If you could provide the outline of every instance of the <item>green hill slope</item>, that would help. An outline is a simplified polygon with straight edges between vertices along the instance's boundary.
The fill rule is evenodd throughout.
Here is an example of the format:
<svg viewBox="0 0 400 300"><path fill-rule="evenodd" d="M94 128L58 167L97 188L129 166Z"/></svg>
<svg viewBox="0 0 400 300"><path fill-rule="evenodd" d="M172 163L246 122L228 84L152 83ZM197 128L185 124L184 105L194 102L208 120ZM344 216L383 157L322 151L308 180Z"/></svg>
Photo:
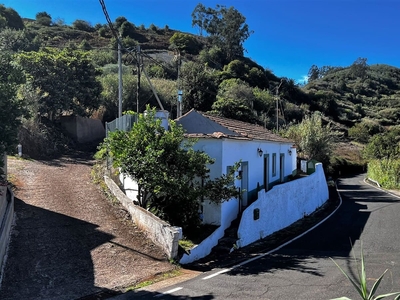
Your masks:
<svg viewBox="0 0 400 300"><path fill-rule="evenodd" d="M325 112L328 116L341 123L350 126L364 118L368 118L376 121L383 126L400 125L400 69L395 67L380 64L376 65L366 66L364 74L359 77L352 66L345 68L336 68L321 78L312 81L303 88L304 92L308 94L320 107L328 106ZM333 102L330 108L328 102Z"/></svg>

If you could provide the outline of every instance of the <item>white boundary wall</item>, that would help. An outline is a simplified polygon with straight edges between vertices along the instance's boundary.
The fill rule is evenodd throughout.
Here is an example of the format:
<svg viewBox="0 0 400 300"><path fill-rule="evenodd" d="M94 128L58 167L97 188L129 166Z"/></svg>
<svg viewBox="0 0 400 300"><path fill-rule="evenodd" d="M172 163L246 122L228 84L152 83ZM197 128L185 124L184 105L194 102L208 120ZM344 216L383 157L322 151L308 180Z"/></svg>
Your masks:
<svg viewBox="0 0 400 300"><path fill-rule="evenodd" d="M221 205L224 214L221 220L221 224L210 236L205 239L198 245L191 249L189 254L184 254L178 263L183 264L187 264L195 261L207 256L211 253L212 248L218 244L218 240L222 238L226 229L231 225L231 222L237 218L239 204L237 199L233 198L228 201L223 202Z"/></svg>
<svg viewBox="0 0 400 300"><path fill-rule="evenodd" d="M104 180L111 191L115 196L128 211L130 214L132 219L138 227L147 232L149 237L157 244L160 246L170 259L178 257L178 243L182 236L182 229L179 227L172 226L165 222L146 210L139 206L134 204L132 200L125 195L115 183L114 181L107 176L104 176Z"/></svg>
<svg viewBox="0 0 400 300"><path fill-rule="evenodd" d="M292 224L305 216L310 214L325 203L329 197L328 188L322 165L323 164L317 163L315 172L307 177L288 182L274 187L267 193L263 190L258 193L258 200L251 204L243 213L238 231L238 240L236 244L239 248L250 244ZM259 219L255 220L253 216L255 208L259 210Z"/></svg>

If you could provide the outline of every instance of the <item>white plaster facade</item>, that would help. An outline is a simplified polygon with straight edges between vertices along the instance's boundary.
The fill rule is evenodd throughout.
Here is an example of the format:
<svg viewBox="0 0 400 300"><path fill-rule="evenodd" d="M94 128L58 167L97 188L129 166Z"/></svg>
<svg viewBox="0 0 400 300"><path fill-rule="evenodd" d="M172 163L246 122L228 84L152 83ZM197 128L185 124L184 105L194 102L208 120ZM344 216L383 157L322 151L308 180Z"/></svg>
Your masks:
<svg viewBox="0 0 400 300"><path fill-rule="evenodd" d="M235 180L234 185L240 189L242 195L236 209L236 216L242 208L246 208L257 197L257 189L270 188L273 184L287 181L288 177L296 170L296 161L297 153L292 141L282 138L259 126L243 122L207 115L193 110L177 120L178 124L183 126L188 137L193 137L198 140L193 149L205 152L216 161L210 167L210 178L216 178L228 172L228 167L232 167L236 162L242 162L238 174L240 178ZM203 220L204 224L222 225L226 212L223 206L206 200L202 204Z"/></svg>
<svg viewBox="0 0 400 300"><path fill-rule="evenodd" d="M317 163L315 172L307 177L288 182L284 184L275 186L269 192L261 191L258 194L258 200L251 204L243 213L238 230L238 238L237 245L239 248L250 244L290 225L313 212L325 203L329 197L328 187L322 165L323 164ZM254 210L258 210L259 218L255 220L254 215Z"/></svg>

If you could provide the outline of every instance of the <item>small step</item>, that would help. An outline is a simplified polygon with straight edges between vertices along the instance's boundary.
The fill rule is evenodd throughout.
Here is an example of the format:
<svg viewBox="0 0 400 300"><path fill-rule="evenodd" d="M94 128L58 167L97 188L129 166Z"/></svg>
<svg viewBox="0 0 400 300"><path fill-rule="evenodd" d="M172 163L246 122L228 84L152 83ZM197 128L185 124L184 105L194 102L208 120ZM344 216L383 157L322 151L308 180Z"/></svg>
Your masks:
<svg viewBox="0 0 400 300"><path fill-rule="evenodd" d="M228 237L224 237L222 238L218 241L218 245L229 246L230 244L231 248L235 242L236 244L237 238Z"/></svg>
<svg viewBox="0 0 400 300"><path fill-rule="evenodd" d="M221 254L229 254L233 245L229 247L227 246L226 246L219 245L215 246L212 250L213 253L218 255Z"/></svg>

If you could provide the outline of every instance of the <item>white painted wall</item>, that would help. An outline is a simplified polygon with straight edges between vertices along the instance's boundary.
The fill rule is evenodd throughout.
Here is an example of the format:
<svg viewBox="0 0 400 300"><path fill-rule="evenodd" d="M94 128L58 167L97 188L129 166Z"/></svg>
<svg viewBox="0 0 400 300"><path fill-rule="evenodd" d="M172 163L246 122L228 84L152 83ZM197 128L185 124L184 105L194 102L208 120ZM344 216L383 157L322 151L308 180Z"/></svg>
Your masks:
<svg viewBox="0 0 400 300"><path fill-rule="evenodd" d="M138 201L137 195L138 197L138 192L139 188L137 182L135 181L130 177L122 173L119 174L119 179L124 189L126 196L136 202L136 201Z"/></svg>
<svg viewBox="0 0 400 300"><path fill-rule="evenodd" d="M221 176L223 152L222 143L223 145L223 140L221 139L211 139L207 138L209 139L199 139L198 141L193 147L194 150L203 151L209 155L210 157L214 159L214 164L210 165L210 178L212 179ZM226 172L225 170L224 173Z"/></svg>
<svg viewBox="0 0 400 300"><path fill-rule="evenodd" d="M292 224L306 215L310 214L327 201L329 197L328 189L322 165L319 162L316 166L316 172L307 177L288 182L284 184L275 186L269 192L260 191L258 195L258 200L251 204L243 213L240 225L239 224L237 245L239 248L250 244ZM253 219L253 213L254 209L259 209L260 217L257 221Z"/></svg>
<svg viewBox="0 0 400 300"><path fill-rule="evenodd" d="M215 225L219 226L221 223L221 204L217 203L208 200L204 200L201 204L203 208L203 221L201 221L205 224Z"/></svg>
<svg viewBox="0 0 400 300"><path fill-rule="evenodd" d="M285 158L284 175L285 177L291 175L296 168L296 152L291 148L292 144L290 143L283 144L264 141L254 141L240 140L226 139L223 143L222 151L223 151L222 171L226 172L226 167L232 165L240 160L248 162L249 172L249 190L254 190L257 186L258 182L261 186L263 183L263 174L264 170L263 159L263 155L268 153L270 161L269 164L269 181L272 182L279 180L280 176L279 169L279 159L280 153L284 154ZM277 162L277 171L274 177L272 173L272 154L276 152ZM263 154L260 158L257 151L258 147L263 150ZM240 186L240 180L234 183L238 186ZM292 155L287 154L290 148L292 151Z"/></svg>
<svg viewBox="0 0 400 300"><path fill-rule="evenodd" d="M247 161L249 170L248 179L248 191L256 189L258 183L262 186L264 173L263 156L259 156L257 150L259 148L263 150L263 154L270 153L269 157L270 161L269 166L269 182L273 182L279 180L280 176L279 169L279 157L282 152L285 156L284 177L291 175L296 168L296 149L292 148L292 143L278 143L263 141L235 140L233 139L208 139L201 139L195 144L194 149L204 151L211 157L215 159L215 163L210 166L210 177L215 178L221 176L221 174L226 174L228 166L233 166L235 162L243 161ZM203 223L207 224L220 225L223 218L231 218L224 215L229 213L222 207L217 204L207 201L203 201ZM272 176L272 153L276 153L277 165L277 171L275 176ZM242 182L235 179L235 186L240 187ZM289 155L288 149L293 152Z"/></svg>
<svg viewBox="0 0 400 300"><path fill-rule="evenodd" d="M212 248L216 246L218 242L224 235L225 230L230 226L232 221L236 219L238 212L238 206L239 204L237 199L233 198L231 200L225 201L219 205L221 209L224 213L221 219L221 224L210 236L205 239L197 246L190 250L190 254L184 254L179 263L182 264L187 264L195 261L207 256L211 253Z"/></svg>

